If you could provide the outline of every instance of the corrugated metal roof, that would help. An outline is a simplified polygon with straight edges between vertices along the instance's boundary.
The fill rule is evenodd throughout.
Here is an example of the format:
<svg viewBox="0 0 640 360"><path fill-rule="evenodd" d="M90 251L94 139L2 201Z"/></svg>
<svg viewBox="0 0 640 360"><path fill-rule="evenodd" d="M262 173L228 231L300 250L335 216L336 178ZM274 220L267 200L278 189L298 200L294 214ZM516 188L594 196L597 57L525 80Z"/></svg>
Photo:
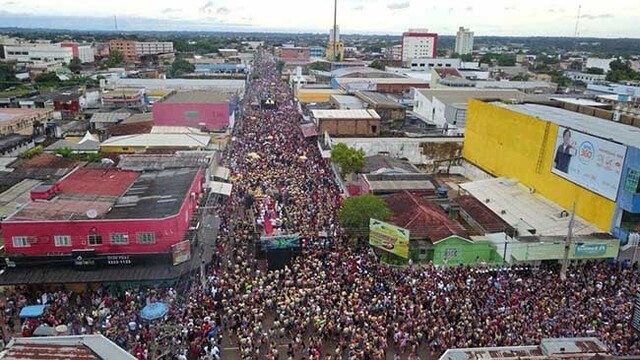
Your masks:
<svg viewBox="0 0 640 360"><path fill-rule="evenodd" d="M535 117L545 121L549 121L565 127L571 128L588 134L622 144L640 148L640 128L612 121L604 120L600 118L559 108L537 104L522 104L512 105L500 103L492 103L494 104L513 111Z"/></svg>
<svg viewBox="0 0 640 360"><path fill-rule="evenodd" d="M504 221L515 228L534 228L537 235L566 235L569 223L569 216L559 216L565 209L538 194L530 193L528 188L514 180L503 178L491 179L459 184L459 186L481 202ZM595 226L576 216L574 230L575 235L584 235L599 232Z"/></svg>
<svg viewBox="0 0 640 360"><path fill-rule="evenodd" d="M31 190L40 185L43 181L29 179L25 179L10 188L6 191L0 194L0 217L6 216L16 211L20 207L30 202L30 196Z"/></svg>
<svg viewBox="0 0 640 360"><path fill-rule="evenodd" d="M359 109L345 110L331 109L329 110L312 110L312 114L314 118L321 119L380 119L380 117L375 110L367 109Z"/></svg>
<svg viewBox="0 0 640 360"><path fill-rule="evenodd" d="M181 134L136 134L134 135L118 136L110 138L104 141L101 146L141 147L147 146L154 147L205 147L210 143L211 139L209 136L205 135Z"/></svg>

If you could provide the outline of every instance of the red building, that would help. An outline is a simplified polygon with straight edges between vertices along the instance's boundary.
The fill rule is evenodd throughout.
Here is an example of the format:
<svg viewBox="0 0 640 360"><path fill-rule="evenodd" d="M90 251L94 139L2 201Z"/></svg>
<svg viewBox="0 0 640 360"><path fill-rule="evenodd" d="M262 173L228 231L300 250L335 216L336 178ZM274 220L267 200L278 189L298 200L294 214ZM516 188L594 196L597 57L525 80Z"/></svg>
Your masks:
<svg viewBox="0 0 640 360"><path fill-rule="evenodd" d="M62 120L71 120L75 119L79 116L81 108L80 107L80 94L75 92L71 93L65 93L57 96L53 99L54 113L54 117L58 111Z"/></svg>
<svg viewBox="0 0 640 360"><path fill-rule="evenodd" d="M291 61L308 61L310 58L310 52L308 47L284 47L279 49L279 56L282 60L286 62Z"/></svg>
<svg viewBox="0 0 640 360"><path fill-rule="evenodd" d="M231 94L222 92L204 91L189 91L185 92L179 92L170 96L163 101L154 103L153 108L153 121L154 125L167 126L181 126L194 127L209 130L223 130L229 127L233 127L235 104L235 97Z"/></svg>
<svg viewBox="0 0 640 360"><path fill-rule="evenodd" d="M170 257L173 245L183 241L203 189L204 173L202 168L191 168L141 172L122 170L114 168L79 168L54 184L38 186L31 192L33 200L6 218L2 224L6 253L19 266L20 261L44 261L65 258L71 261L80 253L97 257L113 255L128 255L137 256L165 254Z"/></svg>

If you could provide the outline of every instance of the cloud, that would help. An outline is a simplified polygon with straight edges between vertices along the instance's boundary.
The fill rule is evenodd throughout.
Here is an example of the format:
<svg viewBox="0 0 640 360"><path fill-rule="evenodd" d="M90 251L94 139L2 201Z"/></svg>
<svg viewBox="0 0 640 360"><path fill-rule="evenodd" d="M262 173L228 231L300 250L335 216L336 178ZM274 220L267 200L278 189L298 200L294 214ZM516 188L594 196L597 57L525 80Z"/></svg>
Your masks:
<svg viewBox="0 0 640 360"><path fill-rule="evenodd" d="M15 5L18 3L15 1L7 1L2 4L5 6L10 6Z"/></svg>
<svg viewBox="0 0 640 360"><path fill-rule="evenodd" d="M182 9L176 8L166 8L162 10L162 13L165 14L180 12L182 11Z"/></svg>
<svg viewBox="0 0 640 360"><path fill-rule="evenodd" d="M213 1L207 1L203 6L199 8L200 12L202 12L211 13L213 9L214 5Z"/></svg>
<svg viewBox="0 0 640 360"><path fill-rule="evenodd" d="M405 9L410 7L410 1L401 1L403 2L389 3L387 6L388 9L393 10L398 10Z"/></svg>
<svg viewBox="0 0 640 360"><path fill-rule="evenodd" d="M230 9L226 7L223 6L216 9L216 14L222 15L226 15L230 13Z"/></svg>
<svg viewBox="0 0 640 360"><path fill-rule="evenodd" d="M514 6L508 6L504 7L504 10L507 11L512 11L516 9L516 7Z"/></svg>
<svg viewBox="0 0 640 360"><path fill-rule="evenodd" d="M585 15L581 15L581 18L588 20L609 19L614 17L614 15L612 14L600 14L596 15L584 14Z"/></svg>
<svg viewBox="0 0 640 360"><path fill-rule="evenodd" d="M468 6L464 9L468 12L472 12L473 11L473 7L472 6Z"/></svg>
<svg viewBox="0 0 640 360"><path fill-rule="evenodd" d="M358 6L356 6L351 9L355 11L360 11L364 10L364 6L360 5Z"/></svg>

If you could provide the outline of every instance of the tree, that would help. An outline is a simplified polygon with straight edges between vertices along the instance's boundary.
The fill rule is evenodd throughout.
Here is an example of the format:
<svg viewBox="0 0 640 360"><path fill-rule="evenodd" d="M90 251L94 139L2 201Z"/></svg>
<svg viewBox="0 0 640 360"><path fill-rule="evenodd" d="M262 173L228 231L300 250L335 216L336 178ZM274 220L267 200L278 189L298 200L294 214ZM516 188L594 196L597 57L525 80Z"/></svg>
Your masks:
<svg viewBox="0 0 640 360"><path fill-rule="evenodd" d="M177 58L172 65L169 73L171 77L175 78L180 76L186 73L193 73L195 70L195 66L186 60L182 58Z"/></svg>
<svg viewBox="0 0 640 360"><path fill-rule="evenodd" d="M367 233L370 219L373 218L384 221L389 219L391 212L386 203L380 198L371 194L366 194L360 196L347 198L344 202L342 207L338 213L338 217L340 224L345 230L353 235L363 235Z"/></svg>
<svg viewBox="0 0 640 360"><path fill-rule="evenodd" d="M558 75L552 75L552 82L556 83L560 87L567 87L571 85L572 81L567 77L561 74L556 74Z"/></svg>
<svg viewBox="0 0 640 360"><path fill-rule="evenodd" d="M81 70L81 61L78 57L74 57L70 62L68 66L70 71L75 73Z"/></svg>
<svg viewBox="0 0 640 360"><path fill-rule="evenodd" d="M625 60L616 59L609 64L610 69L606 76L607 81L617 82L625 80L640 80L640 73L633 70L629 61Z"/></svg>
<svg viewBox="0 0 640 360"><path fill-rule="evenodd" d="M575 60L574 62L573 60L569 66L569 69L572 70L577 71L581 71L583 65L581 61Z"/></svg>
<svg viewBox="0 0 640 360"><path fill-rule="evenodd" d="M461 54L460 57L461 61L466 62L472 62L473 60L473 56L470 54Z"/></svg>
<svg viewBox="0 0 640 360"><path fill-rule="evenodd" d="M338 143L333 148L331 152L331 157L332 161L340 166L341 174L343 178L348 174L355 173L361 171L365 164L365 154L362 149L358 150L349 147L343 143Z"/></svg>
<svg viewBox="0 0 640 360"><path fill-rule="evenodd" d="M61 81L55 72L46 72L38 75L34 78L35 83L41 86L55 86L60 85Z"/></svg>
<svg viewBox="0 0 640 360"><path fill-rule="evenodd" d="M281 60L278 60L275 66L277 71L280 73L283 71L285 64L285 62Z"/></svg>
<svg viewBox="0 0 640 360"><path fill-rule="evenodd" d="M519 74L514 76L509 80L516 81L528 81L530 77L530 75L526 74Z"/></svg>
<svg viewBox="0 0 640 360"><path fill-rule="evenodd" d="M62 156L64 158L70 158L73 154L73 150L67 147L62 147L64 148L59 148L55 150L55 154Z"/></svg>
<svg viewBox="0 0 640 360"><path fill-rule="evenodd" d="M121 64L124 60L122 53L117 50L110 50L108 59L104 63L107 68L111 67L115 67Z"/></svg>
<svg viewBox="0 0 640 360"><path fill-rule="evenodd" d="M329 64L330 63L326 62L317 61L312 63L307 66L308 70L327 71L329 68Z"/></svg>
<svg viewBox="0 0 640 360"><path fill-rule="evenodd" d="M378 60L373 60L369 65L370 68L372 68L380 70L385 70L385 66Z"/></svg>
<svg viewBox="0 0 640 360"><path fill-rule="evenodd" d="M15 77L16 73L13 64L11 63L0 62L0 90L3 90L20 83Z"/></svg>
<svg viewBox="0 0 640 360"><path fill-rule="evenodd" d="M604 70L600 68L590 67L591 68L587 68L586 71L587 74L593 74L600 75L604 74Z"/></svg>

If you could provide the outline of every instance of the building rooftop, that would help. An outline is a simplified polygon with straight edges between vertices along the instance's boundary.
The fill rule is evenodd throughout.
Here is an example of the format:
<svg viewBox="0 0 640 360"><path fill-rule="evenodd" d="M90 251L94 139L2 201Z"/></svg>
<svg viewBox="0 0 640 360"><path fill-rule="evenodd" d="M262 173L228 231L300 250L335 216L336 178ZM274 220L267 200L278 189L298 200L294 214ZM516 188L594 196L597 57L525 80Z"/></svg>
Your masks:
<svg viewBox="0 0 640 360"><path fill-rule="evenodd" d="M0 194L0 218L5 217L14 212L19 208L30 201L31 190L39 186L43 182L39 180L25 179Z"/></svg>
<svg viewBox="0 0 640 360"><path fill-rule="evenodd" d="M133 135L117 136L107 139L100 146L140 147L163 147L168 148L175 147L200 148L207 147L211 140L210 136L205 135L183 134L135 134Z"/></svg>
<svg viewBox="0 0 640 360"><path fill-rule="evenodd" d="M402 174L413 173L419 173L418 169L408 161L385 155L374 155L372 156L365 157L365 164L361 172L361 173L366 174L398 173Z"/></svg>
<svg viewBox="0 0 640 360"><path fill-rule="evenodd" d="M565 97L552 97L549 99L559 102L565 103L582 106L597 107L607 107L610 105L605 103L595 101L590 99L581 98Z"/></svg>
<svg viewBox="0 0 640 360"><path fill-rule="evenodd" d="M0 122L9 121L27 116L32 116L40 114L45 114L51 112L51 110L45 109L29 109L7 108L0 108Z"/></svg>
<svg viewBox="0 0 640 360"><path fill-rule="evenodd" d="M429 83L425 80L414 78L338 78L334 80L340 85L345 85L353 83L360 83L383 84L401 84L408 85L427 84Z"/></svg>
<svg viewBox="0 0 640 360"><path fill-rule="evenodd" d="M528 188L514 180L503 178L490 179L460 184L460 188L466 191L508 224L515 228L523 236L533 230L538 235L566 235L569 224L570 217L565 209L538 194L531 193ZM586 235L599 232L595 226L576 216L574 230L574 235Z"/></svg>
<svg viewBox="0 0 640 360"><path fill-rule="evenodd" d="M451 68L439 67L437 68L433 68L433 72L434 71L442 78L453 77L464 78L464 77L457 68Z"/></svg>
<svg viewBox="0 0 640 360"><path fill-rule="evenodd" d="M109 79L109 84L118 87L143 87L148 90L157 89L188 90L211 90L239 92L244 91L245 85L245 80L193 79L143 79L121 78Z"/></svg>
<svg viewBox="0 0 640 360"><path fill-rule="evenodd" d="M113 168L80 168L58 182L58 193L53 199L46 201L31 201L5 220L10 221L28 221L61 220L71 221L95 219L129 219L162 218L177 214L199 169L190 168L143 172L132 171Z"/></svg>
<svg viewBox="0 0 640 360"><path fill-rule="evenodd" d="M509 233L513 233L512 226L509 225L478 200L472 196L462 195L453 200L453 201L459 205L462 211L468 214L472 221L476 223L487 233L498 233L507 231Z"/></svg>
<svg viewBox="0 0 640 360"><path fill-rule="evenodd" d="M392 174L363 174L364 177L371 191L378 194L387 193L396 193L404 191L414 191L423 193L426 192L434 193L436 188L431 177L426 174L406 174L402 175Z"/></svg>
<svg viewBox="0 0 640 360"><path fill-rule="evenodd" d="M111 211L106 214L105 219L129 219L162 218L174 215L178 212L183 203L188 191L196 176L198 169L190 168L175 169L151 172L144 172L136 179L128 190L115 203Z"/></svg>
<svg viewBox="0 0 640 360"><path fill-rule="evenodd" d="M380 119L380 117L375 110L369 109L360 109L344 110L330 109L328 110L311 110L313 116L317 119L345 119L349 120L354 119Z"/></svg>
<svg viewBox="0 0 640 360"><path fill-rule="evenodd" d="M172 154L129 154L121 155L118 167L127 170L146 171L155 170L161 170L177 168L197 168L207 166L216 153L212 152L191 151L185 151Z"/></svg>
<svg viewBox="0 0 640 360"><path fill-rule="evenodd" d="M214 103L227 102L231 99L231 94L225 92L215 91L210 91L199 90L193 91L178 92L174 94L169 96L161 102L168 103Z"/></svg>
<svg viewBox="0 0 640 360"><path fill-rule="evenodd" d="M384 198L392 213L391 223L395 225L409 230L411 238L426 238L434 242L454 235L465 238L469 238L467 231L458 223L450 218L447 213L436 204L408 191L390 195Z"/></svg>
<svg viewBox="0 0 640 360"><path fill-rule="evenodd" d="M554 339L543 339L540 345L526 346L496 347L448 349L438 360L510 360L529 359L533 360L538 359L570 359L574 360L591 359L599 359L598 355L608 355L608 349L601 341L596 338L558 338Z"/></svg>
<svg viewBox="0 0 640 360"><path fill-rule="evenodd" d="M94 113L90 119L90 123L117 123L121 122L130 117L132 114L128 112L123 112L113 111L115 112L99 113Z"/></svg>
<svg viewBox="0 0 640 360"><path fill-rule="evenodd" d="M570 128L598 137L621 144L640 148L640 128L612 121L608 121L595 117L572 111L554 107L536 104L520 104L512 105L500 103L493 103L499 106L517 112L555 123L564 127Z"/></svg>
<svg viewBox="0 0 640 360"><path fill-rule="evenodd" d="M527 95L517 90L503 89L486 89L464 88L457 88L453 89L449 88L438 88L436 89L422 89L416 90L431 101L434 97L446 105L449 105L462 103L466 104L469 99L486 99L507 100L512 99L521 100L525 99Z"/></svg>
<svg viewBox="0 0 640 360"><path fill-rule="evenodd" d="M58 336L36 337L17 337L11 340L4 350L0 354L0 359L7 360L30 360L37 359L60 360L108 360L112 359L135 360L136 358L102 335L79 335L77 336Z"/></svg>
<svg viewBox="0 0 640 360"><path fill-rule="evenodd" d="M150 133L153 126L153 121L135 122L126 122L125 122L111 126L106 131L108 136L112 137L130 135Z"/></svg>
<svg viewBox="0 0 640 360"><path fill-rule="evenodd" d="M33 140L31 136L12 133L4 136L0 136L0 149L4 151L5 149L9 149L13 147L22 143L26 143Z"/></svg>
<svg viewBox="0 0 640 360"><path fill-rule="evenodd" d="M355 96L347 95L334 94L329 97L339 104L344 105L356 105L362 107L363 102Z"/></svg>
<svg viewBox="0 0 640 360"><path fill-rule="evenodd" d="M401 109L405 107L388 96L377 92L367 91L356 91L355 96L361 100L367 103L373 107L380 108L392 108Z"/></svg>
<svg viewBox="0 0 640 360"><path fill-rule="evenodd" d="M331 76L337 78L347 78L354 77L352 78L371 77L383 77L398 78L402 78L403 76L397 74L389 73L385 71L369 67L348 67L334 70L331 72Z"/></svg>
<svg viewBox="0 0 640 360"><path fill-rule="evenodd" d="M476 81L475 84L476 88L488 88L511 89L553 89L558 87L555 84L543 81Z"/></svg>
<svg viewBox="0 0 640 360"><path fill-rule="evenodd" d="M201 130L197 128L184 126L159 126L155 125L157 126L153 126L150 133L153 134L191 134L202 135L207 134Z"/></svg>
<svg viewBox="0 0 640 360"><path fill-rule="evenodd" d="M74 167L78 164L75 161L51 154L47 153L44 153L37 155L30 159L16 161L11 167L28 169L37 168L54 168L58 169L65 168L65 169Z"/></svg>

